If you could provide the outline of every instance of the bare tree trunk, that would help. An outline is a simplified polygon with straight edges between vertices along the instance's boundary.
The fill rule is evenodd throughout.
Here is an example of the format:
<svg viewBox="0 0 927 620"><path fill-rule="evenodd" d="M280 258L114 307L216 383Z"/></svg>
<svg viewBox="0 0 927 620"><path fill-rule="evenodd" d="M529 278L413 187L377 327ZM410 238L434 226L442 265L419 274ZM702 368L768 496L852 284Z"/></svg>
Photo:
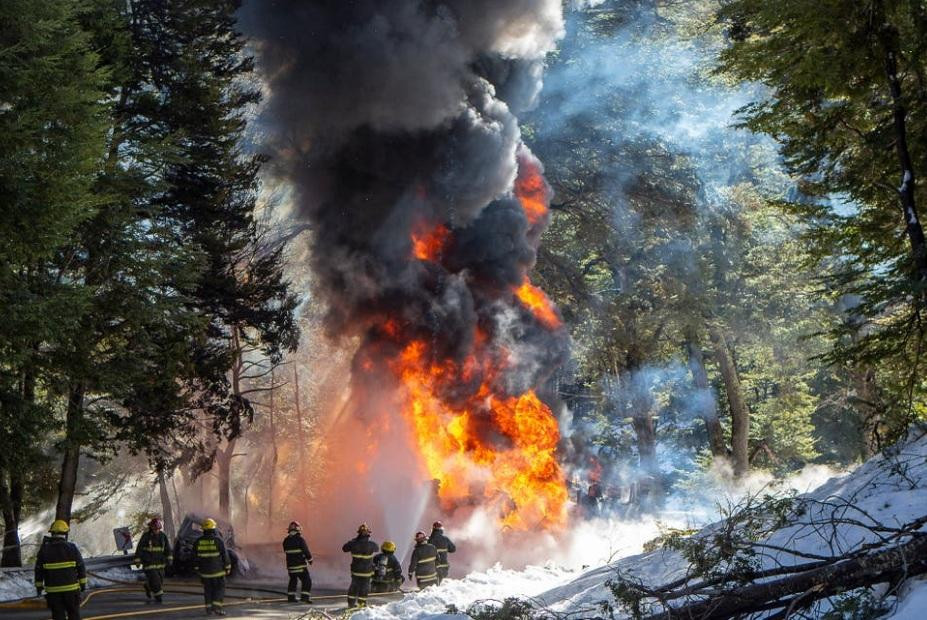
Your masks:
<svg viewBox="0 0 927 620"><path fill-rule="evenodd" d="M231 497L231 462L234 455L234 449L238 438L227 439L226 449L217 451L219 506L220 514L229 521L231 517L230 501ZM233 363L230 371L232 392L236 399L241 399L241 383L243 367L242 350L239 330L237 326L232 329L232 346Z"/></svg>
<svg viewBox="0 0 927 620"><path fill-rule="evenodd" d="M644 475L639 482L641 494L645 496L642 503L647 504L658 503L662 498L662 481L656 454L656 430L654 422L654 415L655 402L649 386L643 383L637 369L637 364L629 364L624 388L630 408L632 425L636 435L640 469Z"/></svg>
<svg viewBox="0 0 927 620"><path fill-rule="evenodd" d="M718 414L715 396L710 386L704 363L704 356L701 348L693 339L689 339L685 344L688 357L688 364L692 377L694 386L700 391L699 400L696 404L697 414L704 421L712 455L716 457L722 456L726 457L728 453L725 443L723 429Z"/></svg>
<svg viewBox="0 0 927 620"><path fill-rule="evenodd" d="M243 504L242 529L247 536L250 531L250 488L255 481L260 470L263 459L263 454L259 453L255 461L250 474L247 478L244 485L242 498Z"/></svg>
<svg viewBox="0 0 927 620"><path fill-rule="evenodd" d="M854 395L850 399L860 416L861 458L867 459L875 455L882 448L882 425L881 412L882 408L874 368L866 364L850 371L850 375L854 389Z"/></svg>
<svg viewBox="0 0 927 620"><path fill-rule="evenodd" d="M927 283L927 242L918 216L915 199L916 176L908 144L906 125L907 110L904 104L901 83L898 76L899 35L896 28L886 23L880 23L878 35L884 51L884 61L885 71L893 104L894 145L902 178L898 193L905 221L905 227L911 248L912 261L918 280L922 285ZM922 291L922 298L926 293Z"/></svg>
<svg viewBox="0 0 927 620"><path fill-rule="evenodd" d="M22 567L21 543L18 531L20 521L23 496L23 485L20 476L12 470L0 469L0 510L3 518L4 528L2 558L0 558L0 567ZM9 485L6 483L9 478Z"/></svg>
<svg viewBox="0 0 927 620"><path fill-rule="evenodd" d="M158 472L158 482L160 498L162 509L162 516L164 523L164 528L169 540L173 541L176 536L176 531L170 497L166 481L164 472Z"/></svg>
<svg viewBox="0 0 927 620"><path fill-rule="evenodd" d="M749 471L749 455L748 451L750 414L743 397L738 372L730 348L723 332L719 327L715 326L709 330L720 369L732 417L732 452L734 475L740 477Z"/></svg>
<svg viewBox="0 0 927 620"><path fill-rule="evenodd" d="M669 611L646 616L644 620L672 620L679 619L720 620L749 617L760 612L767 612L764 617L785 618L811 606L815 601L858 588L883 583L896 583L927 572L927 536L916 536L909 541L882 551L851 558L837 559L832 563L781 578L751 583L731 591L723 591L695 602L678 606ZM786 613L770 614L774 609L787 609Z"/></svg>
<svg viewBox="0 0 927 620"><path fill-rule="evenodd" d="M217 450L216 458L219 495L219 513L225 519L230 521L231 517L230 500L230 491L231 463L237 441L238 440L234 438L227 441L226 449L222 450Z"/></svg>
<svg viewBox="0 0 927 620"><path fill-rule="evenodd" d="M274 508L274 485L276 477L276 469L278 462L278 449L276 439L276 434L274 389L275 373L273 367L271 370L271 381L269 415L270 430L272 450L271 451L271 461L269 469L268 492L268 502L267 525L269 531L273 526Z"/></svg>
<svg viewBox="0 0 927 620"><path fill-rule="evenodd" d="M300 398L298 366L295 362L293 365L294 371L294 398L295 410L297 418L297 427L299 444L297 454L300 465L298 469L301 479L305 479L305 470L306 444L305 429L303 425L303 421Z"/></svg>
<svg viewBox="0 0 927 620"><path fill-rule="evenodd" d="M66 433L63 450L63 457L60 474L55 518L69 522L71 518L73 501L76 490L80 451L80 442L79 437L83 414L83 402L85 387L81 381L71 386L68 399L66 418Z"/></svg>
<svg viewBox="0 0 927 620"><path fill-rule="evenodd" d="M178 493L177 488L175 481L175 477L173 475L171 478L171 489L173 493L174 503L176 507L178 519L182 522L182 518L185 512Z"/></svg>
<svg viewBox="0 0 927 620"><path fill-rule="evenodd" d="M3 544L2 557L0 557L0 567L22 567L22 556L21 541L18 531L18 527L20 523L24 493L23 471L24 465L22 460L27 455L23 455L18 459L8 460L0 457L0 503L4 524ZM36 377L34 370L30 367L23 373L21 385L22 402L27 406L33 405L35 399ZM32 347L37 351L38 345ZM6 466L2 465L6 460Z"/></svg>

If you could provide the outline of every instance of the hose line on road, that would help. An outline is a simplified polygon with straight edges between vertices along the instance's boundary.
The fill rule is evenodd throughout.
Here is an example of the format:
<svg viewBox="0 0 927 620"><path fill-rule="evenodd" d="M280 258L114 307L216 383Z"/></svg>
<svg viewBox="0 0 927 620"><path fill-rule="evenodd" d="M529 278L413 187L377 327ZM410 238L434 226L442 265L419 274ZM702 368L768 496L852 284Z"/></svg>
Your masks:
<svg viewBox="0 0 927 620"><path fill-rule="evenodd" d="M286 596L287 592L265 588L237 585L226 583L226 589L245 590L257 592L261 592ZM139 587L139 582L124 581L102 576L92 571L87 571L89 575L107 582L126 586ZM413 593L414 591L400 589L381 593L370 593L367 597L374 597ZM311 596L313 601L318 600L332 600L347 597L347 592L338 594L317 596ZM198 594L203 591L194 584L189 584L189 587L194 589L194 594ZM171 588L186 585L181 583L167 586ZM242 598L233 595L232 598ZM165 588L166 592L172 591ZM187 593L185 590L181 593Z"/></svg>
<svg viewBox="0 0 927 620"><path fill-rule="evenodd" d="M82 599L80 606L84 607L93 598L100 595L143 591L140 582L121 580L103 576L92 571L86 571L92 577L115 585L116 586L90 590ZM243 605L287 602L286 593L273 589L228 584L226 589L271 593L281 597L256 598L242 595L228 594L227 598L238 599L225 604L225 606L239 606ZM201 603L172 607L159 606L156 608L115 613L88 617L84 620L103 620L136 616L147 616L174 612L198 610L205 606ZM196 595L202 594L202 589L194 584L177 583L168 585L164 589L165 593ZM347 592L339 594L312 596L312 604L318 601L343 599L347 596ZM380 593L370 593L367 597L379 597L410 594L415 591L399 590ZM42 596L21 599L20 603L43 598ZM331 617L322 610L316 609L311 613L320 613L327 618ZM18 604L1 604L0 608L18 606Z"/></svg>

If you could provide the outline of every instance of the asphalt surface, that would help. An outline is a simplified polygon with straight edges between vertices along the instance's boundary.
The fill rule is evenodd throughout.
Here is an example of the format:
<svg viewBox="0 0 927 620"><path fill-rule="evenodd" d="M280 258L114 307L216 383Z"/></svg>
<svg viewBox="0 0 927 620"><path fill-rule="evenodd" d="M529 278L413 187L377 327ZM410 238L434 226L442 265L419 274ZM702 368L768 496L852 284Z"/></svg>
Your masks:
<svg viewBox="0 0 927 620"><path fill-rule="evenodd" d="M147 603L142 587L115 585L110 588L93 589L87 592L81 610L81 620L100 620L120 618L167 618L216 617L206 615L200 585L195 580L183 581L169 579L165 585L164 603L157 605ZM225 599L225 610L229 617L266 619L335 618L345 617L346 601L343 593L331 590L313 589L313 604L287 602L285 594L279 592L279 584L240 583L236 581L228 584ZM34 598L12 603L0 603L0 618L14 620L49 620L50 616L43 599ZM401 594L370 597L370 605L383 604L401 598Z"/></svg>

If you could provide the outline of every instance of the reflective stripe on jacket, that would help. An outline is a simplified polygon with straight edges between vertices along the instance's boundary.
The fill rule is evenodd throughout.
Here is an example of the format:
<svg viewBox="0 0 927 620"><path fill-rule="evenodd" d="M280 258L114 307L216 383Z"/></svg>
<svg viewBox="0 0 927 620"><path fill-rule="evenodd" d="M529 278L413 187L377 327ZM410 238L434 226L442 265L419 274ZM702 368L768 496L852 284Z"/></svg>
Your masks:
<svg viewBox="0 0 927 620"><path fill-rule="evenodd" d="M437 559L437 550L434 545L427 542L416 544L410 561L409 574L414 573L419 580L426 580L437 573L436 567Z"/></svg>
<svg viewBox="0 0 927 620"><path fill-rule="evenodd" d="M84 563L80 553L76 546L62 537L53 536L44 538L35 561L35 587L44 588L47 593L56 593L76 591L87 585L87 580Z"/></svg>
<svg viewBox="0 0 927 620"><path fill-rule="evenodd" d="M359 536L344 544L342 550L347 553L351 553L352 558L351 567L351 575L357 577L372 577L374 573L373 559L379 550L379 546L374 542L370 540L369 536Z"/></svg>
<svg viewBox="0 0 927 620"><path fill-rule="evenodd" d="M213 531L198 538L194 544L194 569L201 578L209 578L224 577L231 569L230 558L223 541Z"/></svg>
<svg viewBox="0 0 927 620"><path fill-rule="evenodd" d="M311 553L303 537L297 531L289 534L283 541L282 545L285 554L287 570L291 573L299 573L306 569L309 561L312 559Z"/></svg>
<svg viewBox="0 0 927 620"><path fill-rule="evenodd" d="M440 568L449 566L448 559L448 554L456 552L456 547L452 541L443 533L443 529L434 529L429 538L428 542L435 546L438 554L437 565Z"/></svg>
<svg viewBox="0 0 927 620"><path fill-rule="evenodd" d="M135 556L138 562L141 563L144 570L159 569L165 568L167 564L172 563L172 553L167 535L162 530L155 533L148 530L142 536L136 549Z"/></svg>

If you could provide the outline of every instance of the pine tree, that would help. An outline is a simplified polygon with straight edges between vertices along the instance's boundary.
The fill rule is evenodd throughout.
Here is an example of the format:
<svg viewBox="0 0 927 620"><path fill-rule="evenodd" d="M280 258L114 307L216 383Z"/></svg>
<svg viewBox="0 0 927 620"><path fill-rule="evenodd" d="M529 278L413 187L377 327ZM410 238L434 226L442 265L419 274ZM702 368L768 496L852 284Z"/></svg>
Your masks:
<svg viewBox="0 0 927 620"><path fill-rule="evenodd" d="M181 138L162 123L162 100L154 86L150 53L137 36L141 16L136 5L115 0L94 0L83 15L82 25L91 35L109 75L107 97L113 103L108 122L108 142L100 151L93 190L99 205L95 214L80 226L77 240L62 253L71 257L63 267L69 281L80 283L91 295L88 304L74 312L77 327L55 352L55 371L48 379L51 389L65 401L65 434L58 447L63 455L56 512L57 518L69 520L78 483L79 462L83 452L103 459L120 445L113 439L131 439L130 448L137 449L156 442L162 436L184 429L187 422L180 408L158 410L157 431L153 433L148 419L130 407L157 377L161 387L171 384L163 375L163 368L173 369L191 354L192 342L204 329L184 290L198 275L202 259L197 249L186 247L176 233L176 223L157 203L165 188L164 170L181 145ZM182 397L175 388L170 394Z"/></svg>
<svg viewBox="0 0 927 620"><path fill-rule="evenodd" d="M166 190L159 206L175 220L184 242L201 250L205 268L187 292L196 308L208 319L207 338L201 342L195 357L196 377L189 387L198 394L199 406L207 413L215 434L228 440L224 449L217 451L220 477L220 513L229 515L229 467L236 439L254 416L245 382L254 376L254 356L268 357L273 365L279 362L284 351L294 349L299 335L294 320L296 301L283 275L283 246L270 243L269 231L259 225L257 200L258 174L263 157L246 152L247 116L261 97L253 82L253 59L244 52L245 40L236 30L235 13L240 3L233 1L188 0L174 3L138 1L138 10L145 15L144 38L151 50L153 79L164 95L164 124L183 138L181 147L165 173Z"/></svg>
<svg viewBox="0 0 927 620"><path fill-rule="evenodd" d="M78 227L94 216L99 205L92 186L105 136L104 72L99 71L89 36L78 24L83 3L73 0L11 0L0 4L0 135L0 312L0 446L0 503L4 520L3 567L21 564L18 531L20 515L32 477L44 458L38 445L54 427L53 406L43 396L41 378L52 364L50 354L76 327L75 318L89 302L89 290L64 276L62 249L73 241Z"/></svg>

